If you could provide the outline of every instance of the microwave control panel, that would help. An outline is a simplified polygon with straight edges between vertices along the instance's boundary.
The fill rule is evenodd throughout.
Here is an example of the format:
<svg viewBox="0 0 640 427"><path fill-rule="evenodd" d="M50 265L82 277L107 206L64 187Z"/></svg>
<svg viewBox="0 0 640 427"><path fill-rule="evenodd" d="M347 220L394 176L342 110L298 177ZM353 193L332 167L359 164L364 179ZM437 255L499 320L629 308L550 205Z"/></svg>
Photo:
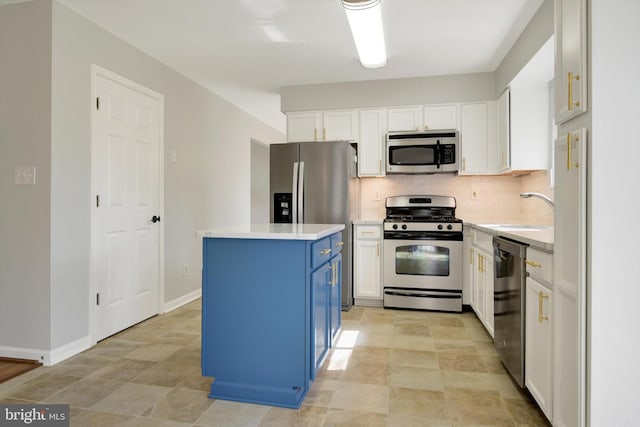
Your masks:
<svg viewBox="0 0 640 427"><path fill-rule="evenodd" d="M455 144L444 144L443 146L442 144L441 155L441 164L454 164L456 161L456 153Z"/></svg>

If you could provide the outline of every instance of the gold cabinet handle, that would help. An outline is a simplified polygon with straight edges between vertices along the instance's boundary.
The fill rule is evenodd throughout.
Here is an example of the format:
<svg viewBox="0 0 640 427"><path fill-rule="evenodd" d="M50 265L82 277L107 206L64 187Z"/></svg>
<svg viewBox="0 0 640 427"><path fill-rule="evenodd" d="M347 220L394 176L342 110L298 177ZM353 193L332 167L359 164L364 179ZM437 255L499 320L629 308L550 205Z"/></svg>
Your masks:
<svg viewBox="0 0 640 427"><path fill-rule="evenodd" d="M377 244L376 249L377 247L376 256L379 257L380 255L380 244L378 241Z"/></svg>
<svg viewBox="0 0 640 427"><path fill-rule="evenodd" d="M364 234L375 234L375 232L369 231L362 231L359 233Z"/></svg>
<svg viewBox="0 0 640 427"><path fill-rule="evenodd" d="M503 150L502 155L502 165L505 169L507 167L506 156L506 154Z"/></svg>
<svg viewBox="0 0 640 427"><path fill-rule="evenodd" d="M473 248L470 248L470 262L471 266L473 264L473 260L474 256L473 255Z"/></svg>
<svg viewBox="0 0 640 427"><path fill-rule="evenodd" d="M579 107L581 102L577 101L573 102L573 81L579 81L581 77L577 74L574 76L573 72L568 72L568 110L572 110L574 106Z"/></svg>
<svg viewBox="0 0 640 427"><path fill-rule="evenodd" d="M549 296L544 294L541 290L539 293L539 323L541 323L545 320L549 320L547 316L543 316L543 300L549 298Z"/></svg>
<svg viewBox="0 0 640 427"><path fill-rule="evenodd" d="M338 242L334 245L336 246L341 247L344 245L344 242L342 241Z"/></svg>
<svg viewBox="0 0 640 427"><path fill-rule="evenodd" d="M379 173L382 173L382 160L379 160Z"/></svg>
<svg viewBox="0 0 640 427"><path fill-rule="evenodd" d="M478 270L479 272L483 272L483 268L482 265L484 256L482 254L478 254Z"/></svg>
<svg viewBox="0 0 640 427"><path fill-rule="evenodd" d="M429 130L429 126L427 125L425 125L424 128L424 130Z"/></svg>
<svg viewBox="0 0 640 427"><path fill-rule="evenodd" d="M330 253L331 253L331 249L329 248L327 249L321 250L320 253L322 255L326 255Z"/></svg>
<svg viewBox="0 0 640 427"><path fill-rule="evenodd" d="M572 158L571 160L572 154L572 137L571 133L567 133L567 171L570 171L572 166Z"/></svg>
<svg viewBox="0 0 640 427"><path fill-rule="evenodd" d="M525 259L525 263L530 266L537 268L541 268L542 266L542 264L534 261L526 260Z"/></svg>
<svg viewBox="0 0 640 427"><path fill-rule="evenodd" d="M463 172L466 171L466 158L463 158L462 161L462 168Z"/></svg>
<svg viewBox="0 0 640 427"><path fill-rule="evenodd" d="M323 128L323 140L326 140L326 128Z"/></svg>

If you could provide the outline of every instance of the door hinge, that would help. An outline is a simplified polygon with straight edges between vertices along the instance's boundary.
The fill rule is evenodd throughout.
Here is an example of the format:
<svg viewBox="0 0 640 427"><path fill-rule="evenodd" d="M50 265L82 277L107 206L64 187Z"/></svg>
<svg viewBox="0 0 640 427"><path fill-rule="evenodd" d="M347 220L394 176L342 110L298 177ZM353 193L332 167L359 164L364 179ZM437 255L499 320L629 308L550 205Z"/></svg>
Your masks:
<svg viewBox="0 0 640 427"><path fill-rule="evenodd" d="M99 195L96 195L96 207L99 207L100 204Z"/></svg>
<svg viewBox="0 0 640 427"><path fill-rule="evenodd" d="M96 295L96 305L100 305L100 295L98 292Z"/></svg>
<svg viewBox="0 0 640 427"><path fill-rule="evenodd" d="M96 97L96 109L99 110L100 106L100 102L99 97Z"/></svg>

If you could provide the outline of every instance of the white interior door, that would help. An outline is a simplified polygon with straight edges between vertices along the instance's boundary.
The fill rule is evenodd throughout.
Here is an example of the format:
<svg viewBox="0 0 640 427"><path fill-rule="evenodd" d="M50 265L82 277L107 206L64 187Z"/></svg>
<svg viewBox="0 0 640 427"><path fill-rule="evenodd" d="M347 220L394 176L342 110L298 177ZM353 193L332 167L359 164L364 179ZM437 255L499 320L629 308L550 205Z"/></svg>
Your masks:
<svg viewBox="0 0 640 427"><path fill-rule="evenodd" d="M93 74L94 89L92 159L93 214L92 219L92 280L96 291L95 340L100 340L152 316L158 313L160 252L160 191L161 187L160 176L162 113L162 96L105 70L99 70Z"/></svg>

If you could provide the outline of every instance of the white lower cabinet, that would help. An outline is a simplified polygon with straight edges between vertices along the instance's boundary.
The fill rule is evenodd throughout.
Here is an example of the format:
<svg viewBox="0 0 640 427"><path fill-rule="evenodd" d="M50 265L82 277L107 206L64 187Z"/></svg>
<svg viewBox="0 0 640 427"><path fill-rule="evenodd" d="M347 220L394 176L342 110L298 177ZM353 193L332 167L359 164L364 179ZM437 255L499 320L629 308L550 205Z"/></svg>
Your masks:
<svg viewBox="0 0 640 427"><path fill-rule="evenodd" d="M356 224L354 227L354 295L355 305L382 306L383 293L382 292L382 283L381 279L382 275L382 225L362 225Z"/></svg>
<svg viewBox="0 0 640 427"><path fill-rule="evenodd" d="M547 418L552 420L552 316L550 312L552 301L552 291L529 276L526 280L526 299L525 364L525 384Z"/></svg>
<svg viewBox="0 0 640 427"><path fill-rule="evenodd" d="M470 285L471 289L471 305L479 319L493 338L494 334L494 261L492 243L493 236L492 235L475 230L475 244L470 250L470 254L474 256L469 263L471 281Z"/></svg>

